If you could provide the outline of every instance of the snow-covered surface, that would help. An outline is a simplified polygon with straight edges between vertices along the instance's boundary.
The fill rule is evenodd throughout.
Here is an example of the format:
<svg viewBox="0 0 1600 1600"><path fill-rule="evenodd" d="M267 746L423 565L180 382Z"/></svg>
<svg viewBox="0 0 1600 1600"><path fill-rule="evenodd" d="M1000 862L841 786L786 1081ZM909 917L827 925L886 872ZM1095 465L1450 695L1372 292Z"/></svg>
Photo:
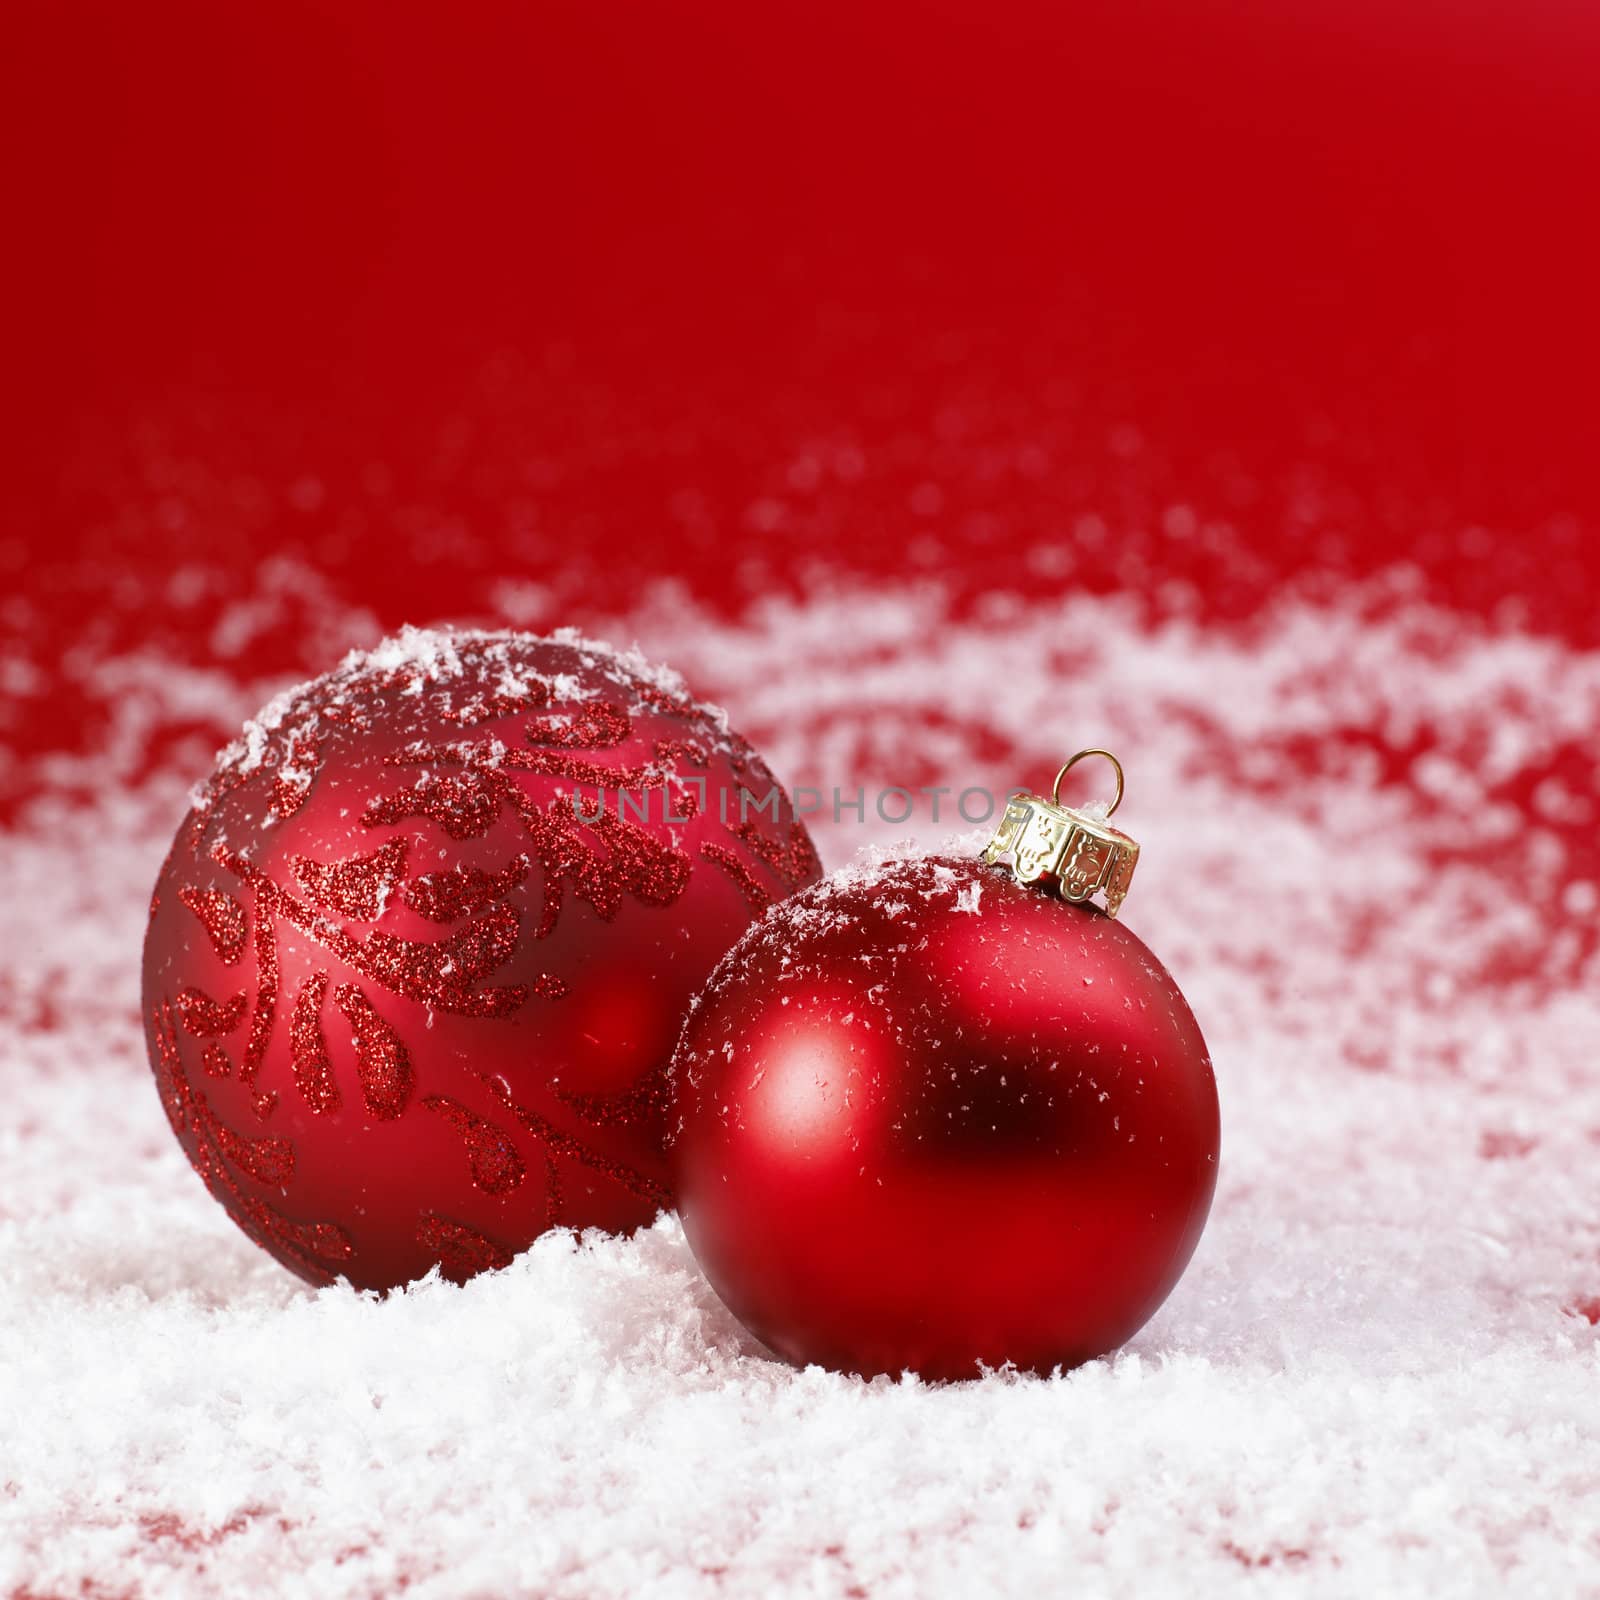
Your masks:
<svg viewBox="0 0 1600 1600"><path fill-rule="evenodd" d="M764 1358L711 1297L672 1219L631 1240L551 1236L506 1271L459 1288L433 1281L384 1302L304 1287L249 1244L206 1195L167 1130L143 1058L136 1008L139 945L150 882L205 752L190 736L138 787L119 785L161 726L214 725L217 743L274 687L130 657L97 668L120 713L92 768L65 759L0 860L8 939L0 984L0 1595L808 1595L1579 1594L1600 1583L1600 895L1573 850L1594 829L1600 657L1429 611L1398 583L1382 593L1297 603L1234 630L1177 621L1148 629L1120 602L993 600L958 617L936 594L841 590L719 621L668 599L584 628L671 662L797 785L1044 786L1072 750L1107 744L1128 770L1122 825L1144 849L1124 915L1182 984L1213 1048L1223 1109L1223 1164L1213 1219L1186 1278L1157 1318L1117 1357L1046 1381L1003 1374L945 1389L788 1370ZM869 819L812 819L830 865L893 832ZM922 811L912 834L930 842L950 831Z"/></svg>

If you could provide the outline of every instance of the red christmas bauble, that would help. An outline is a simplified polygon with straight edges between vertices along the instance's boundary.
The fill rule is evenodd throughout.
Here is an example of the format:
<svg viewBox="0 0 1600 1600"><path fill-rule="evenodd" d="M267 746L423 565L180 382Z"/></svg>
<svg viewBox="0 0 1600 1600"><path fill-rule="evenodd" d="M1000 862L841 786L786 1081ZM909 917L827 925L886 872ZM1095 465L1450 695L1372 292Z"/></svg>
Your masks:
<svg viewBox="0 0 1600 1600"><path fill-rule="evenodd" d="M224 754L179 830L154 892L143 962L143 1009L152 1064L171 1125L211 1191L255 1241L308 1280L388 1289L440 1265L456 1279L501 1264L552 1225L628 1230L671 1202L664 1148L667 1065L687 1004L719 958L767 903L819 875L814 849L760 760L714 710L692 703L675 677L576 637L410 631L271 703Z"/></svg>
<svg viewBox="0 0 1600 1600"><path fill-rule="evenodd" d="M672 1151L679 1210L690 1244L718 1295L754 1334L785 1359L869 1375L910 1369L932 1379L976 1377L980 1364L1044 1371L1085 1361L1124 1342L1152 1315L1182 1274L1203 1229L1215 1184L1220 1122L1212 1068L1198 1026L1175 983L1136 935L1101 912L1021 886L1001 869L958 859L914 858L836 876L777 905L731 949L697 1002L673 1060L679 1114Z"/></svg>

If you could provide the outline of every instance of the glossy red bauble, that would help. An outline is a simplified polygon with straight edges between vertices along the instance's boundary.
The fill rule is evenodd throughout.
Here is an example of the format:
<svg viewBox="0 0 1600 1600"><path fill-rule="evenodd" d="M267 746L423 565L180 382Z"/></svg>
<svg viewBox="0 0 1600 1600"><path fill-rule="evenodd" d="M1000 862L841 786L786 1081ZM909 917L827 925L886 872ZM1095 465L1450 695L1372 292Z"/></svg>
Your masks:
<svg viewBox="0 0 1600 1600"><path fill-rule="evenodd" d="M1134 933L1097 910L1067 904L974 861L914 857L829 879L777 906L728 953L698 1002L673 1060L679 1112L673 1154L679 1209L691 1245L717 1294L749 1329L781 1357L866 1375L910 1369L932 1379L975 1377L981 1364L1047 1371L1098 1356L1128 1339L1160 1305L1186 1267L1207 1217L1217 1170L1219 1118L1213 1073L1198 1026L1174 982Z"/></svg>
<svg viewBox="0 0 1600 1600"><path fill-rule="evenodd" d="M817 878L816 855L758 756L670 675L573 636L408 632L271 704L224 755L179 831L155 889L144 955L143 1008L151 1059L171 1125L212 1192L253 1239L306 1278L388 1289L440 1265L454 1278L497 1265L552 1225L630 1229L671 1201L664 1151L666 1067L687 1004L726 949L771 900Z"/></svg>

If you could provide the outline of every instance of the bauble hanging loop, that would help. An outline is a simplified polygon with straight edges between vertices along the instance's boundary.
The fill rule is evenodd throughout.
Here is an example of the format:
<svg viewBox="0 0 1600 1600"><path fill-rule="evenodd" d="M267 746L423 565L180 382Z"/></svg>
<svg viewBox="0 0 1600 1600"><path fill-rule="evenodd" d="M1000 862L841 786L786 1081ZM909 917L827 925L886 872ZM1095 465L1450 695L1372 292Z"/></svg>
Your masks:
<svg viewBox="0 0 1600 1600"><path fill-rule="evenodd" d="M1006 858L1017 882L1054 890L1071 903L1081 903L1103 894L1104 909L1115 918L1128 890L1139 853L1139 844L1108 821L1122 802L1125 778L1120 761L1109 750L1092 748L1076 752L1058 771L1049 799L1023 790L1011 795L995 833L980 855L991 866ZM1076 764L1092 755L1109 760L1116 774L1116 793L1108 806L1078 809L1060 804L1061 781Z"/></svg>
<svg viewBox="0 0 1600 1600"><path fill-rule="evenodd" d="M1096 747L1078 751L1065 762L1057 773L1051 792L1051 802L1059 806L1061 783L1074 766L1085 759L1094 756L1103 757L1113 766L1116 779L1116 789L1114 797L1104 811L1107 818L1116 813L1123 799L1125 783L1123 767L1117 757L1108 750Z"/></svg>

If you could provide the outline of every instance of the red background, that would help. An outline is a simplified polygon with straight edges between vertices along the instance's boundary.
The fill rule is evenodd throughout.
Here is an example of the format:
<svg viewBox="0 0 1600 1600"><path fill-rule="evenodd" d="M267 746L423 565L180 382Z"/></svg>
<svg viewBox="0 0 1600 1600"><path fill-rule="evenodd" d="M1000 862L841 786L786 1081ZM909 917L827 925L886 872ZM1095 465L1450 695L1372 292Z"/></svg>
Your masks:
<svg viewBox="0 0 1600 1600"><path fill-rule="evenodd" d="M29 756L88 743L101 715L68 656L148 645L200 660L227 652L211 632L220 599L252 591L269 556L291 555L386 623L492 611L498 579L545 584L547 613L581 623L667 575L727 608L830 568L946 580L959 594L1000 583L1126 591L1148 605L1245 616L1290 581L1315 585L1410 562L1436 601L1595 644L1600 242L1595 219L1600 13L1554 0L1512 8L1334 3L777 7L712 4L381 6L28 3L9 8L0 60L7 248L6 526L0 541L7 646L50 671L49 690L12 701L0 733ZM312 667L292 626L252 638L241 671Z"/></svg>

